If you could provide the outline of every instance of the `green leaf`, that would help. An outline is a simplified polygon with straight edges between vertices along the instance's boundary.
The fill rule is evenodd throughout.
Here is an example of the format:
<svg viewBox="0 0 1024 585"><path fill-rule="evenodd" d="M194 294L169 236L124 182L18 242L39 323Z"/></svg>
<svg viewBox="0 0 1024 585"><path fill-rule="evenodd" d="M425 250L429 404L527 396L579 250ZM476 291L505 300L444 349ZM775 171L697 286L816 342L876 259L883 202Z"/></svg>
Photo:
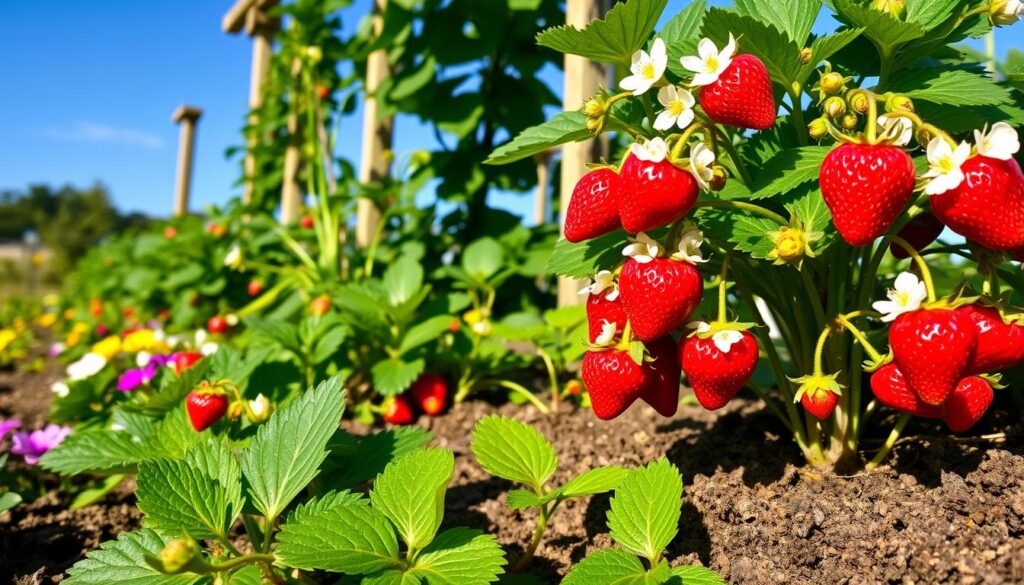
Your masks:
<svg viewBox="0 0 1024 585"><path fill-rule="evenodd" d="M989 76L961 69L928 67L907 69L894 78L890 86L891 91L904 94L915 100L922 100L942 105L969 106L1005 105L1012 104L1012 99L1008 90L996 83Z"/></svg>
<svg viewBox="0 0 1024 585"><path fill-rule="evenodd" d="M763 61L775 83L788 92L796 79L803 65L800 60L801 47L786 37L782 32L771 26L762 23L750 17L728 10L713 7L705 17L703 32L720 47L726 46L731 33L738 41L738 53L752 53Z"/></svg>
<svg viewBox="0 0 1024 585"><path fill-rule="evenodd" d="M952 16L955 9L963 0L906 0L904 21L916 23L926 30L932 30Z"/></svg>
<svg viewBox="0 0 1024 585"><path fill-rule="evenodd" d="M473 277L482 281L492 276L502 268L505 262L505 251L503 246L493 238L486 237L474 241L467 246L463 252L461 262L463 269Z"/></svg>
<svg viewBox="0 0 1024 585"><path fill-rule="evenodd" d="M561 497L575 497L586 496L606 492L614 489L630 474L630 470L616 466L606 466L589 470L577 476L565 484L561 490Z"/></svg>
<svg viewBox="0 0 1024 585"><path fill-rule="evenodd" d="M856 27L861 27L865 29L864 34L878 46L892 54L896 48L910 41L923 37L926 33L925 29L917 23L911 22L904 22L894 18L888 13L877 10L853 0L832 0L833 5L837 12L837 19Z"/></svg>
<svg viewBox="0 0 1024 585"><path fill-rule="evenodd" d="M781 201L790 214L797 217L802 221L805 231L826 233L832 221L832 215L824 200L820 190L816 184L806 184L782 196ZM826 242L820 240L812 245L815 252L821 251L827 246Z"/></svg>
<svg viewBox="0 0 1024 585"><path fill-rule="evenodd" d="M440 315L428 319L409 328L405 333L402 339L399 349L400 354L404 354L420 346L435 340L447 331L453 319L452 315Z"/></svg>
<svg viewBox="0 0 1024 585"><path fill-rule="evenodd" d="M407 426L380 431L363 437L355 437L343 431L338 431L329 443L330 454L323 466L319 481L332 489L342 489L351 488L367 481L383 471L388 463L423 446L433 438L432 434L419 427Z"/></svg>
<svg viewBox="0 0 1024 585"><path fill-rule="evenodd" d="M515 489L508 492L506 498L506 502L509 508L518 510L533 507L537 507L541 505L541 499L534 493L530 491L519 489Z"/></svg>
<svg viewBox="0 0 1024 585"><path fill-rule="evenodd" d="M400 394L410 387L413 383L425 369L425 363L423 359L416 359L407 361L397 358L390 358L378 362L371 367L371 375L374 389L382 395L391 396Z"/></svg>
<svg viewBox="0 0 1024 585"><path fill-rule="evenodd" d="M864 28L851 28L815 38L811 45L811 59L806 64L802 64L797 80L802 85L809 79L820 63L829 59L856 39L863 33Z"/></svg>
<svg viewBox="0 0 1024 585"><path fill-rule="evenodd" d="M197 433L191 425L184 402L180 402L177 407L167 414L155 427L153 434L145 438L140 449L143 459L169 458L174 459L183 457L187 451L196 445L203 444L213 436L212 431L208 430Z"/></svg>
<svg viewBox="0 0 1024 585"><path fill-rule="evenodd" d="M458 527L444 531L417 557L415 565L409 572L422 578L427 585L486 585L496 581L505 564L504 552L492 536L476 530Z"/></svg>
<svg viewBox="0 0 1024 585"><path fill-rule="evenodd" d="M394 569L384 571L365 577L360 581L360 585L419 585L423 582L418 575Z"/></svg>
<svg viewBox="0 0 1024 585"><path fill-rule="evenodd" d="M695 54L705 14L706 0L694 0L684 9L678 13L659 31L658 36L665 41L668 55L668 70L680 77L688 77L693 74L681 66L680 57Z"/></svg>
<svg viewBox="0 0 1024 585"><path fill-rule="evenodd" d="M344 404L344 395L340 376L334 376L304 393L282 409L273 414L268 422L260 427L249 447L243 452L241 467L249 486L248 492L254 506L266 517L277 518L290 502L316 475L320 465L327 455L326 444L338 427Z"/></svg>
<svg viewBox="0 0 1024 585"><path fill-rule="evenodd" d="M554 472L557 466L557 456L551 443L538 431L530 425L508 418L496 416L488 416L478 421L474 429L471 448L481 466L490 474L537 488L543 486Z"/></svg>
<svg viewBox="0 0 1024 585"><path fill-rule="evenodd" d="M138 462L142 455L139 444L134 441L132 436L129 432L102 430L97 429L74 433L58 446L44 454L40 459L40 465L44 468L63 475L73 475L86 472L121 473L134 473Z"/></svg>
<svg viewBox="0 0 1024 585"><path fill-rule="evenodd" d="M737 250L748 253L754 258L765 259L775 247L768 234L779 229L779 225L774 221L742 211L723 209L706 209L699 210L695 217L699 225L706 235L715 240L728 242L734 245Z"/></svg>
<svg viewBox="0 0 1024 585"><path fill-rule="evenodd" d="M316 569L353 574L367 574L402 566L399 557L398 542L391 524L383 514L364 503L348 501L342 504L301 514L282 525L275 554L279 561L286 566L307 570Z"/></svg>
<svg viewBox="0 0 1024 585"><path fill-rule="evenodd" d="M17 493L8 491L0 495L0 514L16 506L22 502L21 496Z"/></svg>
<svg viewBox="0 0 1024 585"><path fill-rule="evenodd" d="M782 32L791 40L800 46L804 46L821 8L822 0L736 0L735 5L737 12L758 20L763 23L770 25Z"/></svg>
<svg viewBox="0 0 1024 585"><path fill-rule="evenodd" d="M608 525L613 539L626 549L650 559L658 558L676 534L681 508L682 480L677 468L662 458L634 471L620 483L612 497L608 514Z"/></svg>
<svg viewBox="0 0 1024 585"><path fill-rule="evenodd" d="M158 555L172 538L165 539L153 531L144 528L133 532L123 532L117 536L117 540L104 542L99 549L87 553L86 558L78 562L68 570L68 579L63 582L69 585L109 585L115 583L122 583L134 585L190 585L200 580L201 576L193 574L165 575L159 573L149 566L144 559L144 555Z"/></svg>
<svg viewBox="0 0 1024 585"><path fill-rule="evenodd" d="M68 508L72 510L76 510L94 504L103 498L121 483L127 477L123 474L115 474L103 478L99 485L83 490L77 494Z"/></svg>
<svg viewBox="0 0 1024 585"><path fill-rule="evenodd" d="M830 147L816 146L809 146L800 148L784 150L770 159L758 172L752 199L763 199L780 195L788 192L806 182L817 181L821 166L831 149Z"/></svg>
<svg viewBox="0 0 1024 585"><path fill-rule="evenodd" d="M586 117L581 111L559 113L550 120L539 125L528 128L511 140L495 149L483 163L491 165L503 165L518 161L549 150L555 147L566 143L582 141L591 138L592 134L586 129Z"/></svg>
<svg viewBox="0 0 1024 585"><path fill-rule="evenodd" d="M562 585L646 585L646 570L638 558L626 551L619 549L604 549L596 552L586 557L574 566L562 582Z"/></svg>
<svg viewBox="0 0 1024 585"><path fill-rule="evenodd" d="M558 241L553 252L546 265L545 272L562 276L581 279L591 277L603 269L613 269L623 263L621 251L627 241L627 236L621 229L594 239L579 243L571 243L564 239Z"/></svg>
<svg viewBox="0 0 1024 585"><path fill-rule="evenodd" d="M241 470L234 455L225 443L212 440L206 444L194 447L182 460L163 460L141 463L137 483L138 508L145 514L143 525L160 533L173 537L186 530L193 538L224 538L242 508L241 483Z"/></svg>
<svg viewBox="0 0 1024 585"><path fill-rule="evenodd" d="M432 541L443 518L445 493L454 473L454 454L447 449L433 448L413 452L389 464L375 482L370 498L374 508L383 513L394 525L403 541L411 548L420 549Z"/></svg>
<svg viewBox="0 0 1024 585"><path fill-rule="evenodd" d="M601 63L624 65L629 65L633 53L642 48L653 31L668 0L630 0L625 3L616 4L607 14L604 20L593 20L582 30L569 26L561 26L548 29L537 35L537 44L565 53L576 54Z"/></svg>
<svg viewBox="0 0 1024 585"><path fill-rule="evenodd" d="M340 491L330 491L320 496L302 503L289 513L287 522L294 523L306 521L307 517L337 507L356 505L369 506L370 502L361 493L344 490Z"/></svg>
<svg viewBox="0 0 1024 585"><path fill-rule="evenodd" d="M726 581L716 572L708 568L696 566L679 566L671 569L671 579L665 583L668 585L726 585Z"/></svg>
<svg viewBox="0 0 1024 585"><path fill-rule="evenodd" d="M419 290L423 283L423 268L415 258L407 255L403 255L389 265L384 274L382 279L388 294L391 306L397 306L408 300Z"/></svg>

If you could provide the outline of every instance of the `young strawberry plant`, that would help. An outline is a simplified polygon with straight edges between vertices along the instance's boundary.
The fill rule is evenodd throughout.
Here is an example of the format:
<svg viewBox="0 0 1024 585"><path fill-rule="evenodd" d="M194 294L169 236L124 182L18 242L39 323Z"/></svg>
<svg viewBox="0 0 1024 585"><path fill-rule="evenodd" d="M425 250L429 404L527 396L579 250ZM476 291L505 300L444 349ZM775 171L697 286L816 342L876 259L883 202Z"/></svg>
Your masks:
<svg viewBox="0 0 1024 585"><path fill-rule="evenodd" d="M481 467L494 476L525 485L529 489L516 489L507 494L508 507L519 510L534 508L538 514L538 522L532 539L511 571L516 572L526 569L540 545L550 519L561 503L570 498L584 497L613 490L629 472L625 468L614 466L599 467L585 472L556 488L547 485L557 468L558 459L553 445L533 427L515 420L496 416L489 416L478 421L474 429L471 448Z"/></svg>
<svg viewBox="0 0 1024 585"><path fill-rule="evenodd" d="M618 85L595 94L581 109L525 131L492 153L490 164L507 164L561 144L612 132L630 143L616 163L597 161L577 185L566 212L565 236L548 263L552 271L572 278L594 278L587 307L591 334L581 373L598 417L614 418L640 398L665 415L675 412L680 368L705 409L723 408L744 386L755 392L792 432L807 461L815 465L856 465L867 424L883 405L907 414L943 418L954 433L969 430L991 403L996 371L1017 365L1024 318L1007 301L1024 283L1008 262L1024 250L1024 177L1016 160L1020 146L1014 126L1024 123L1024 111L1014 78L1002 84L957 44L1019 20L1021 4L1002 0L837 0L827 3L832 18L821 19L821 0L736 0L734 8L708 8L697 0L654 32L667 0L628 0L582 30L562 26L539 34L538 44L618 67ZM976 269L964 272L963 285L937 288L926 258L965 257ZM706 317L698 314L707 280L712 282L718 310ZM901 416L869 468L885 458L908 418ZM765 388L750 380L762 361L771 369L776 387ZM882 354L874 345L887 335L891 351ZM936 244L943 227L959 236ZM837 30L811 34L837 21Z"/></svg>
<svg viewBox="0 0 1024 585"><path fill-rule="evenodd" d="M563 581L563 585L594 585L610 583L649 583L675 585L699 584L704 585L725 584L724 580L712 570L698 566L683 566L671 567L663 557L665 550L678 533L682 502L682 479L676 467L663 458L626 474L615 489L607 519L611 537L619 547L606 549L591 554L575 565Z"/></svg>

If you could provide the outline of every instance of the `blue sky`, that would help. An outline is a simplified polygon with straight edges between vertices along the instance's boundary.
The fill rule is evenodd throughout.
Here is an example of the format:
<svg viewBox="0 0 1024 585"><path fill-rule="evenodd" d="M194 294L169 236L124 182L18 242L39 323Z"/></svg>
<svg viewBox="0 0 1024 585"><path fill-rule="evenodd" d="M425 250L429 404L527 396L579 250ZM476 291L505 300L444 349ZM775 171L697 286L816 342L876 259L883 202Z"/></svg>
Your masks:
<svg viewBox="0 0 1024 585"><path fill-rule="evenodd" d="M238 162L224 158L224 149L240 143L240 129L246 111L251 43L247 37L222 34L219 23L232 0L36 0L32 1L0 0L0 189L22 189L31 183L89 185L100 180L110 188L116 205L123 210L137 210L159 216L170 213L178 130L169 119L176 106L186 103L202 107L193 177L193 210L211 203L222 203L237 194ZM396 150L401 152L435 145L433 133L411 118L399 118L396 127ZM1024 44L1020 26L1000 31L998 52ZM528 197L499 195L494 203L528 215L531 204ZM355 27L371 0L358 0L342 14L345 28ZM688 4L687 0L670 0L665 19ZM358 144L350 144L340 154L357 161ZM560 94L561 77L553 72L547 81ZM730 5L726 0L713 0L712 5Z"/></svg>

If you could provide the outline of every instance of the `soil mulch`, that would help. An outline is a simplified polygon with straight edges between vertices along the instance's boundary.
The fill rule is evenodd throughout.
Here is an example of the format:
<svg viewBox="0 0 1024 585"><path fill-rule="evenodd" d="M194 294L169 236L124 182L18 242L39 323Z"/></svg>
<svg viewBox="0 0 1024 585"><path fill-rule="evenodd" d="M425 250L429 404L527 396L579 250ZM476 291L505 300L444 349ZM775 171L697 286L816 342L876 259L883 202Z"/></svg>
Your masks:
<svg viewBox="0 0 1024 585"><path fill-rule="evenodd" d="M530 407L470 402L443 416L418 422L435 434L435 442L456 452L456 473L446 500L445 525L477 527L495 535L515 562L535 527L536 514L507 509L504 496L512 484L486 475L468 451L472 427L480 417L494 413L525 420L553 440L561 458L555 483L594 466L613 464L634 466L666 454L683 473L685 498L679 530L667 556L672 564L701 564L716 569L732 584L1024 584L1024 422L1003 410L990 414L972 433L975 439L954 439L932 422L911 423L888 466L869 474L842 476L807 468L784 428L754 400L739 399L714 414L695 406L683 406L674 418L665 420L640 404L615 421L599 422L591 412L570 408L546 417ZM67 510L69 498L53 489L42 498L0 516L0 582L27 584L59 582L64 570L100 543L140 524L130 485L126 484L97 504L74 511ZM604 523L610 495L566 502L556 513L529 571L552 584L586 554L613 545ZM0 374L0 417L16 415L40 425L50 395L47 374ZM1005 440L976 437L1005 431ZM346 422L356 433L367 429Z"/></svg>

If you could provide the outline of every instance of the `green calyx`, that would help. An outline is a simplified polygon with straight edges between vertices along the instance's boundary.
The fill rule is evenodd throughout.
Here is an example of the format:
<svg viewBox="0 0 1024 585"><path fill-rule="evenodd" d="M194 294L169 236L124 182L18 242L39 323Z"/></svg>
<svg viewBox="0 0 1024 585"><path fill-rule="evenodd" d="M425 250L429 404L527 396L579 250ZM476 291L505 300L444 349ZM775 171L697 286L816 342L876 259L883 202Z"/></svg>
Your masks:
<svg viewBox="0 0 1024 585"><path fill-rule="evenodd" d="M715 321L706 323L707 327L701 327L701 329L696 329L687 335L687 337L696 337L700 339L711 339L718 333L724 331L736 331L741 332L749 330L757 326L755 323L750 323L730 321Z"/></svg>
<svg viewBox="0 0 1024 585"><path fill-rule="evenodd" d="M800 402L805 394L813 397L822 392L832 393L841 396L843 387L837 380L839 373L827 375L821 374L814 374L797 378L789 378L792 382L800 384L794 398L794 403Z"/></svg>

